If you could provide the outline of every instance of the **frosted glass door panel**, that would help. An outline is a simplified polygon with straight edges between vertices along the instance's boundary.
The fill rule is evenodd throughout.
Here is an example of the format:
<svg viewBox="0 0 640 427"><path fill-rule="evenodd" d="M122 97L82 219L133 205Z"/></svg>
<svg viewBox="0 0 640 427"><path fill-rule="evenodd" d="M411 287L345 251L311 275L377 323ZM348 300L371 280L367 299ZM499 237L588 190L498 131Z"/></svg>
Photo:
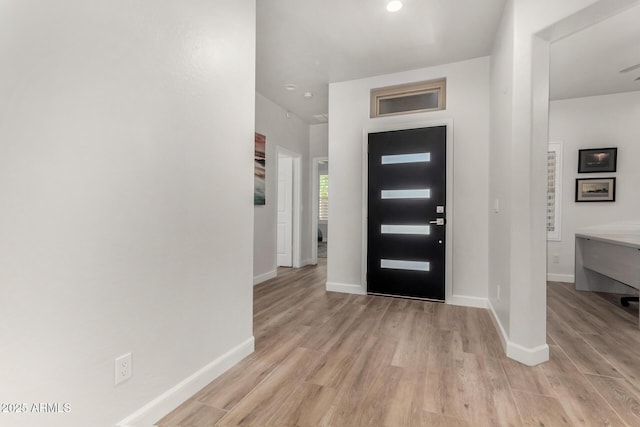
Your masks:
<svg viewBox="0 0 640 427"><path fill-rule="evenodd" d="M421 271L429 271L429 262L408 261L402 260L398 260L380 259L380 267L384 269L396 269L400 270Z"/></svg>
<svg viewBox="0 0 640 427"><path fill-rule="evenodd" d="M430 198L430 189L412 189L410 190L381 190L381 199L426 199Z"/></svg>
<svg viewBox="0 0 640 427"><path fill-rule="evenodd" d="M430 162L430 153L411 153L413 154L389 155L381 156L381 164L385 165L392 164L419 163L420 162Z"/></svg>
<svg viewBox="0 0 640 427"><path fill-rule="evenodd" d="M426 225L381 225L381 234L395 234L418 235L430 235L430 226Z"/></svg>

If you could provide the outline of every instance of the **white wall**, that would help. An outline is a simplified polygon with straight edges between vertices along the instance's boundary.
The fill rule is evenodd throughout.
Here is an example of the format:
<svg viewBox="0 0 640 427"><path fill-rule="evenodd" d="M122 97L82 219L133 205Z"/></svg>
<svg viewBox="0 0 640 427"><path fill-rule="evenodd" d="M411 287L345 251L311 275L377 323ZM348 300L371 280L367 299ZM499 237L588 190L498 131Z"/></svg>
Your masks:
<svg viewBox="0 0 640 427"><path fill-rule="evenodd" d="M490 182L489 252L489 300L507 335L509 334L510 307L510 284L511 266L509 260L511 251L510 214L510 162L511 150L510 143L512 128L513 69L514 53L514 23L512 2L508 1L505 7L491 56L491 137L489 162Z"/></svg>
<svg viewBox="0 0 640 427"><path fill-rule="evenodd" d="M252 350L252 222L255 32L255 5L253 0L223 1L170 0L164 1L9 0L1 3L0 24L0 244L0 402L69 403L69 414L0 414L0 424L16 426L111 426L230 350L239 358ZM128 352L133 353L133 378L114 387L114 358Z"/></svg>
<svg viewBox="0 0 640 427"><path fill-rule="evenodd" d="M633 2L629 0L613 2L590 0L573 0L561 2L550 0L508 0L492 53L494 60L491 72L492 98L490 205L499 200L500 212L492 215L490 226L490 271L489 298L509 356L528 364L536 364L548 360L548 348L546 344L546 157L548 137L549 53L549 40L557 39L598 21ZM498 287L502 293L498 299Z"/></svg>
<svg viewBox="0 0 640 427"><path fill-rule="evenodd" d="M254 283L258 283L276 276L276 231L277 209L277 160L276 147L279 146L300 154L302 158L302 213L301 234L302 238L301 251L301 259L304 265L311 258L311 237L309 231L311 227L311 200L308 192L310 179L309 168L309 126L293 114L289 114L282 108L260 94L255 93L256 105L255 131L266 136L266 205L254 207L254 260L253 269Z"/></svg>
<svg viewBox="0 0 640 427"><path fill-rule="evenodd" d="M574 269L574 236L576 229L583 227L621 221L640 219L640 200L637 196L640 183L640 170L637 166L637 159L640 159L640 145L637 140L640 135L640 91L618 94L553 101L550 105L549 136L551 141L563 141L562 214L562 240L558 242L548 242L548 274L552 280L573 281ZM616 203L575 203L575 178L609 177L616 176ZM616 173L593 174L578 174L578 149L602 147L618 147L618 167ZM559 260L558 264L553 262L553 257L557 253Z"/></svg>
<svg viewBox="0 0 640 427"><path fill-rule="evenodd" d="M365 292L361 272L362 236L362 167L363 129L372 125L405 123L414 120L453 119L453 168L453 223L449 225L453 232L453 293L465 297L487 298L488 208L489 82L489 57L457 63L364 79L331 84L329 100L329 154L331 239L329 241L328 282ZM447 110L373 119L369 119L369 97L371 88L381 87L437 78L447 77Z"/></svg>
<svg viewBox="0 0 640 427"><path fill-rule="evenodd" d="M309 127L310 141L309 139L310 147L310 158L317 157L328 157L328 124L320 124L310 125Z"/></svg>

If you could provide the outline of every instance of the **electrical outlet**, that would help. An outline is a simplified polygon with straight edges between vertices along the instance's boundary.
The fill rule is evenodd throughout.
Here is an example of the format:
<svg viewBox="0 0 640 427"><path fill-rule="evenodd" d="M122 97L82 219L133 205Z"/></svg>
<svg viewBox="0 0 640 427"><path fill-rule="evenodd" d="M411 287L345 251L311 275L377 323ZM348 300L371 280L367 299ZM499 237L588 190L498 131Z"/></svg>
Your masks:
<svg viewBox="0 0 640 427"><path fill-rule="evenodd" d="M499 284L497 287L497 300L500 301L501 297L501 288Z"/></svg>
<svg viewBox="0 0 640 427"><path fill-rule="evenodd" d="M115 386L131 378L132 374L132 355L130 352L115 359Z"/></svg>

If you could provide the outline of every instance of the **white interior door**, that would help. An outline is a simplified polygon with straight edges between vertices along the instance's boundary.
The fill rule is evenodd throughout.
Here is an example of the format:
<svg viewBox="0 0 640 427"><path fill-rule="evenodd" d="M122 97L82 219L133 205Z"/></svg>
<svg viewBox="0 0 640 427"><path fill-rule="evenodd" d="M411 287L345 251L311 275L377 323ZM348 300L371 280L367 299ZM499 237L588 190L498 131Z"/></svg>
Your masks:
<svg viewBox="0 0 640 427"><path fill-rule="evenodd" d="M278 185L277 202L278 206L277 213L277 266L291 267L293 256L292 246L293 224L293 158L287 155L279 154L278 159Z"/></svg>

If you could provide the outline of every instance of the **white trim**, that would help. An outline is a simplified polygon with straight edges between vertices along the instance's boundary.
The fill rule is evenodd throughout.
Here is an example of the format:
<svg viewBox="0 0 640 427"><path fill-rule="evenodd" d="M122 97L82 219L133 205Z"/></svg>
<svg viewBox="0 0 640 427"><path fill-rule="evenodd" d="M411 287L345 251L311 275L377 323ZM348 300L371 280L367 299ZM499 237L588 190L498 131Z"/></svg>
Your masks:
<svg viewBox="0 0 640 427"><path fill-rule="evenodd" d="M292 243L292 268L301 268L301 232L302 192L301 165L302 155L281 146L276 146L276 158L278 159L281 154L292 158L293 168L293 205L292 214L293 218ZM277 217L273 227L277 229ZM278 171L276 165L276 176L278 176ZM275 252L277 253L277 248ZM277 190L276 195L277 198Z"/></svg>
<svg viewBox="0 0 640 427"><path fill-rule="evenodd" d="M534 366L549 360L549 348L547 344L532 348L528 348L509 340L508 336L496 313L490 300L487 300L488 309L501 341L502 345L507 357L529 366Z"/></svg>
<svg viewBox="0 0 640 427"><path fill-rule="evenodd" d="M528 366L534 366L549 361L549 348L546 343L537 347L532 348L528 348L508 340L506 352L506 356Z"/></svg>
<svg viewBox="0 0 640 427"><path fill-rule="evenodd" d="M496 312L492 304L490 299L487 299L487 307L490 313L491 318L498 333L503 348L506 354L508 338L507 334Z"/></svg>
<svg viewBox="0 0 640 427"><path fill-rule="evenodd" d="M332 292L336 292L352 294L361 295L366 295L366 291L362 287L360 284L346 284L334 282L326 282L326 290Z"/></svg>
<svg viewBox="0 0 640 427"><path fill-rule="evenodd" d="M142 427L153 426L156 422L169 413L201 389L254 351L254 337L252 336L244 342L230 350L207 365L148 403L132 414L116 424L117 427Z"/></svg>
<svg viewBox="0 0 640 427"><path fill-rule="evenodd" d="M547 276L547 281L561 282L566 283L575 283L575 276L572 274L560 274L548 273Z"/></svg>
<svg viewBox="0 0 640 427"><path fill-rule="evenodd" d="M317 248L318 242L317 233L319 221L318 222L319 198L319 168L318 166L321 161L328 161L328 157L312 157L312 167L310 180L312 191L312 210L311 217L312 215L311 236L311 258L309 264L317 265ZM323 236L323 241L326 241L326 236Z"/></svg>
<svg viewBox="0 0 640 427"><path fill-rule="evenodd" d="M314 264L310 258L309 259L305 259L301 261L301 263L300 267L304 267L309 265L313 265L317 264L317 262L315 263Z"/></svg>
<svg viewBox="0 0 640 427"><path fill-rule="evenodd" d="M376 123L364 127L362 133L362 198L361 231L362 241L361 254L361 277L360 292L366 294L367 260L367 242L368 172L368 133L414 129L439 126L446 126L446 232L445 275L445 302L452 298L453 282L453 231L454 227L453 204L453 186L454 182L453 165L454 144L453 131L453 118L444 118L436 120L416 120L399 123Z"/></svg>
<svg viewBox="0 0 640 427"><path fill-rule="evenodd" d="M447 299L446 304L467 307L479 308L488 309L488 298L470 296L458 295L452 295Z"/></svg>
<svg viewBox="0 0 640 427"><path fill-rule="evenodd" d="M277 277L277 270L273 270L263 274L257 275L259 276L254 276L253 281L254 286L261 283L271 279Z"/></svg>

